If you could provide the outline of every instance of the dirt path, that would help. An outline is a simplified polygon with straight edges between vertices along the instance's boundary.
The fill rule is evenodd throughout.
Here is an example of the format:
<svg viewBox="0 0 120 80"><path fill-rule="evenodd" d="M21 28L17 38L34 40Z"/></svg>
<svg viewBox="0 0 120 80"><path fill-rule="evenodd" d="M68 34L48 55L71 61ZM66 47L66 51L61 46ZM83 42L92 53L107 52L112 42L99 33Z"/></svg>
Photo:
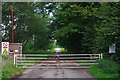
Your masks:
<svg viewBox="0 0 120 80"><path fill-rule="evenodd" d="M93 79L92 75L90 75L87 71L87 69L28 69L24 71L22 75L18 76L17 78L91 78L93 80L92 77ZM14 79L16 80L18 79Z"/></svg>

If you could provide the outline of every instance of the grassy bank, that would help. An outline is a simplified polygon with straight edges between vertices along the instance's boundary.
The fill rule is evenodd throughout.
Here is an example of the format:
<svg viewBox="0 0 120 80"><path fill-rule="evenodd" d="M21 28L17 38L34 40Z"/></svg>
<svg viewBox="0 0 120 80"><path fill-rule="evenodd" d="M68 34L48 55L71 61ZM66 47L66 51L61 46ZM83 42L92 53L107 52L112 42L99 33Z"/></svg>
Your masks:
<svg viewBox="0 0 120 80"><path fill-rule="evenodd" d="M119 68L118 66L120 65L115 62L111 60L102 60L99 64L95 65L94 64L91 68L90 67L88 71L96 78L118 78L118 74L119 76L118 72Z"/></svg>
<svg viewBox="0 0 120 80"><path fill-rule="evenodd" d="M26 53L26 51L21 54L49 54L47 55L55 54L55 52L51 51L53 52L49 51L27 51Z"/></svg>
<svg viewBox="0 0 120 80"><path fill-rule="evenodd" d="M22 62L19 64L19 67L28 67L28 66L31 66L40 63L40 62L37 62L37 61L44 60L45 58L49 58L52 57L52 55L54 55L55 54L55 52L47 52L47 51L28 51L28 52L23 52L23 54L25 57L21 57L25 59L23 60L24 62ZM30 56L30 55L35 55L35 56ZM44 56L44 55L48 55L48 56ZM42 54L43 56L41 56ZM36 55L37 55L37 56Z"/></svg>
<svg viewBox="0 0 120 80"><path fill-rule="evenodd" d="M15 66L14 64L13 66L13 62L10 56L2 56L2 78L10 78L21 73L22 71L23 70L16 67Z"/></svg>
<svg viewBox="0 0 120 80"><path fill-rule="evenodd" d="M0 65L0 80L1 80L2 76L2 65ZM2 64L2 56L0 54L0 64Z"/></svg>

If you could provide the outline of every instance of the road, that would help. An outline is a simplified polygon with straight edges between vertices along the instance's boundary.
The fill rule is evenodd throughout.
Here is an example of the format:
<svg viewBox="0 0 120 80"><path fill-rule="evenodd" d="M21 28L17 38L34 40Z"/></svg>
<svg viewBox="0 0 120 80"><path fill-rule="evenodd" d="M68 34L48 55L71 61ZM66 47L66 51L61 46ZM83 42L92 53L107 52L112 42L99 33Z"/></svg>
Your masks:
<svg viewBox="0 0 120 80"><path fill-rule="evenodd" d="M87 70L87 67L83 66L85 67L79 65L79 64L73 61L68 60L64 61L60 60L59 59L62 59L60 58L58 59L51 59L46 60L46 63L45 61L33 66L28 67L21 75L17 76L15 80L26 78L32 79L35 78L40 78L44 79L49 78L56 79L60 78L65 79L70 79L75 78L73 79L85 78L84 80L88 79L86 80L88 80L89 77L90 80L94 80L93 76L90 74L89 73ZM64 67L69 67L72 66L72 68L66 68ZM46 67L53 67L51 68L45 68ZM48 63L47 61L52 61ZM73 68L75 67L80 67L78 68ZM43 68L41 68L42 66ZM52 62L53 61L55 62ZM46 66L43 66L44 65ZM63 67L65 68L62 68Z"/></svg>
<svg viewBox="0 0 120 80"><path fill-rule="evenodd" d="M87 70L88 69L26 69L21 75L17 77L18 78L14 80L18 80L20 78L91 78L91 80L95 79L92 77L93 76L89 74Z"/></svg>

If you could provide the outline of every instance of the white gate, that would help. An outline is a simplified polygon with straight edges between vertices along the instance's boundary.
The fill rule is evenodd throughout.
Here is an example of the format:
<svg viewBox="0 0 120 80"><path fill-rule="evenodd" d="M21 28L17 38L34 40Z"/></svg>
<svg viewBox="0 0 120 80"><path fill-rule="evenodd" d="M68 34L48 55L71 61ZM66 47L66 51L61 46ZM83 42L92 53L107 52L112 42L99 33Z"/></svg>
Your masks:
<svg viewBox="0 0 120 80"><path fill-rule="evenodd" d="M14 60L14 64L15 62L16 67L23 68L88 68L92 65L100 63L99 62L102 58L102 54L62 54L56 55L40 54L23 54L19 55L20 54L16 55L15 54Z"/></svg>

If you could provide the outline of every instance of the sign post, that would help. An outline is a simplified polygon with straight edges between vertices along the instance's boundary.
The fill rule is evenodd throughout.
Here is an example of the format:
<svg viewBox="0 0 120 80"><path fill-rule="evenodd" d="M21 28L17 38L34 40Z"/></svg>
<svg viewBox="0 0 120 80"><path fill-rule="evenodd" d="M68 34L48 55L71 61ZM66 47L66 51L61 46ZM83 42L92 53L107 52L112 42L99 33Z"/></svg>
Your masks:
<svg viewBox="0 0 120 80"><path fill-rule="evenodd" d="M2 52L1 53L5 55L8 55L9 53L9 42L2 42L2 51L1 49Z"/></svg>

